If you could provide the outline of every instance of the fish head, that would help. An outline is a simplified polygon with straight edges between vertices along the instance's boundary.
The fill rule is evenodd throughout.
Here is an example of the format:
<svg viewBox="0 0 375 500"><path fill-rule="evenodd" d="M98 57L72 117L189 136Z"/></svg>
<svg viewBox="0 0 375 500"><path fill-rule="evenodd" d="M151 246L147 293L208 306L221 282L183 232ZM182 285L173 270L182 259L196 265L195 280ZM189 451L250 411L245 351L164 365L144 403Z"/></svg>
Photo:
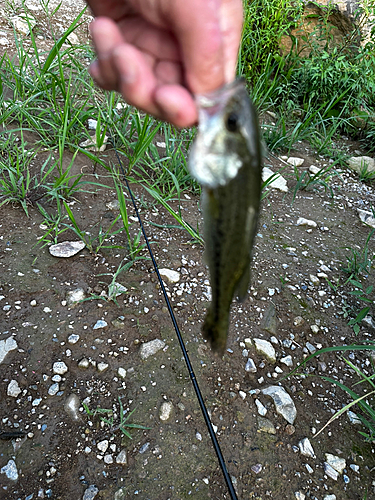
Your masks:
<svg viewBox="0 0 375 500"><path fill-rule="evenodd" d="M199 95L196 97L199 113L199 126L198 133L189 156L189 170L193 177L202 185L209 188L214 188L225 185L236 176L238 172L245 162L250 163L250 167L258 168L260 161L258 121L255 110L246 90L243 80L237 80L210 94Z"/></svg>

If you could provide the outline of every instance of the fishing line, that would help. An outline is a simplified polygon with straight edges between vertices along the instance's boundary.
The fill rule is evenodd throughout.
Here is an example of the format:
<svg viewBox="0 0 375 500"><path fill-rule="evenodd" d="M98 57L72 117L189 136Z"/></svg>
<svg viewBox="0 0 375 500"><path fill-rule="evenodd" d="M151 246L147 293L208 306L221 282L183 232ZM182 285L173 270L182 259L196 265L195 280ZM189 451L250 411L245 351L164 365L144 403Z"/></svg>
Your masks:
<svg viewBox="0 0 375 500"><path fill-rule="evenodd" d="M135 211L152 261L156 273L161 287L168 310L183 354L193 386L214 448L229 492L232 500L238 500L234 487L226 466L224 458L217 439L202 395L192 366L179 328L165 288L147 236L133 195L124 171L123 165L116 148L113 139L111 139L121 171L125 181Z"/></svg>

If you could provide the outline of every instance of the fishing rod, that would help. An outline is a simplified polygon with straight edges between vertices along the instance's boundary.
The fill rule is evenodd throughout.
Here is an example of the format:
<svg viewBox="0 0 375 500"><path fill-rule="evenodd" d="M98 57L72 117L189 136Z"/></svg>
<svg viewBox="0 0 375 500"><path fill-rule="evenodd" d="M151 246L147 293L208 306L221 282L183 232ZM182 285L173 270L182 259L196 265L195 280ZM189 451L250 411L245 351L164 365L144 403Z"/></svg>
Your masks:
<svg viewBox="0 0 375 500"><path fill-rule="evenodd" d="M231 499L232 500L238 500L232 481L227 469L224 458L215 433L201 392L191 363L178 325L171 305L155 259L141 218L131 189L124 171L123 165L113 139L111 138L112 145L113 145L118 162L137 217L139 222L142 233L160 285L162 290L165 301L183 354L187 367L204 419L224 477Z"/></svg>

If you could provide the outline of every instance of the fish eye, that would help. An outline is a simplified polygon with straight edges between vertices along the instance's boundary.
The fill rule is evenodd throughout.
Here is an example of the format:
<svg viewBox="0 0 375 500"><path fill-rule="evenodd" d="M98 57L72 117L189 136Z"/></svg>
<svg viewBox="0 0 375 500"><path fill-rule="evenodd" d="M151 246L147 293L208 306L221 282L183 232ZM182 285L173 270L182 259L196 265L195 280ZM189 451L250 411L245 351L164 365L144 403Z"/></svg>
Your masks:
<svg viewBox="0 0 375 500"><path fill-rule="evenodd" d="M226 122L226 126L227 130L231 132L235 132L238 130L239 124L239 118L237 114L233 112L227 116Z"/></svg>

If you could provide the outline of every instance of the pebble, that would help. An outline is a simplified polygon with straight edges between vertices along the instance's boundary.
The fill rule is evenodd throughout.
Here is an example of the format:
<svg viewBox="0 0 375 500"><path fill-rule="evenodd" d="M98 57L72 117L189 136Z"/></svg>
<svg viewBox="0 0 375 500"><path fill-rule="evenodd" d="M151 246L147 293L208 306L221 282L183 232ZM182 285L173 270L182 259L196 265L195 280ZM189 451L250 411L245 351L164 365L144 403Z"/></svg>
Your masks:
<svg viewBox="0 0 375 500"><path fill-rule="evenodd" d="M30 306L35 307L37 305L37 301L35 299L30 301Z"/></svg>
<svg viewBox="0 0 375 500"><path fill-rule="evenodd" d="M60 258L68 258L73 256L80 252L87 245L82 241L66 241L61 243L56 244L49 247L49 251L52 256Z"/></svg>
<svg viewBox="0 0 375 500"><path fill-rule="evenodd" d="M280 362L284 364L288 367L292 367L293 365L293 360L291 356L289 355L280 359Z"/></svg>
<svg viewBox="0 0 375 500"><path fill-rule="evenodd" d="M247 361L245 368L245 371L251 373L256 373L257 371L257 369L255 363L252 358L249 358Z"/></svg>
<svg viewBox="0 0 375 500"><path fill-rule="evenodd" d="M55 362L53 365L53 372L56 374L61 375L65 374L68 370L68 368L66 364L64 362L60 361L59 362Z"/></svg>
<svg viewBox="0 0 375 500"><path fill-rule="evenodd" d="M89 367L90 363L88 359L87 358L83 358L80 362L79 360L78 366L79 368L86 369Z"/></svg>
<svg viewBox="0 0 375 500"><path fill-rule="evenodd" d="M344 469L346 468L346 463L345 459L336 456L328 453L325 454L326 458L326 462L334 469L339 473L342 474Z"/></svg>
<svg viewBox="0 0 375 500"><path fill-rule="evenodd" d="M73 344L77 343L80 338L81 337L77 334L71 334L68 338L68 343Z"/></svg>
<svg viewBox="0 0 375 500"><path fill-rule="evenodd" d="M297 219L296 225L299 226L307 226L316 228L317 227L317 223L315 221L306 219L301 217Z"/></svg>
<svg viewBox="0 0 375 500"><path fill-rule="evenodd" d="M165 347L165 342L160 339L157 339L150 341L141 345L139 353L142 360L145 360L151 356L155 355L157 352Z"/></svg>
<svg viewBox="0 0 375 500"><path fill-rule="evenodd" d="M295 496L296 500L305 500L306 497L304 493L300 491L296 491L298 492L295 492Z"/></svg>
<svg viewBox="0 0 375 500"><path fill-rule="evenodd" d="M300 316L298 316L294 318L293 322L294 326L297 326L298 327L303 325L304 323L304 319Z"/></svg>
<svg viewBox="0 0 375 500"><path fill-rule="evenodd" d="M11 459L12 460L9 460L7 464L0 469L1 474L6 474L6 477L11 480L16 481L18 480L18 472L17 467L15 461Z"/></svg>
<svg viewBox="0 0 375 500"><path fill-rule="evenodd" d="M315 325L311 325L310 328L313 333L313 334L317 334L319 332L319 328L318 326L314 324Z"/></svg>
<svg viewBox="0 0 375 500"><path fill-rule="evenodd" d="M77 288L77 289L67 292L66 297L67 304L72 306L85 299L85 293L83 289L81 288Z"/></svg>
<svg viewBox="0 0 375 500"><path fill-rule="evenodd" d="M258 432L263 432L271 434L276 434L276 430L275 427L271 421L261 416L257 416L258 426Z"/></svg>
<svg viewBox="0 0 375 500"><path fill-rule="evenodd" d="M119 367L117 372L119 376L119 377L124 378L125 378L127 373L126 369L125 369L121 367Z"/></svg>
<svg viewBox="0 0 375 500"><path fill-rule="evenodd" d="M7 394L8 396L16 398L22 392L16 380L11 380L7 388Z"/></svg>
<svg viewBox="0 0 375 500"><path fill-rule="evenodd" d="M251 467L251 470L256 474L260 473L261 472L263 467L262 468L262 464L256 464Z"/></svg>
<svg viewBox="0 0 375 500"><path fill-rule="evenodd" d="M255 404L256 404L259 415L264 416L267 414L267 410L265 406L257 399L255 399Z"/></svg>
<svg viewBox="0 0 375 500"><path fill-rule="evenodd" d="M310 342L307 342L306 345L306 347L311 354L314 354L316 351L315 345L314 347Z"/></svg>
<svg viewBox="0 0 375 500"><path fill-rule="evenodd" d="M336 481L337 481L338 477L338 472L330 465L326 462L324 462L324 471L327 476Z"/></svg>
<svg viewBox="0 0 375 500"><path fill-rule="evenodd" d="M122 449L118 455L117 455L116 459L116 463L119 464L123 465L127 465L127 454L125 449Z"/></svg>
<svg viewBox="0 0 375 500"><path fill-rule="evenodd" d="M298 444L301 454L308 457L315 458L316 458L316 456L312 446L308 438L303 438Z"/></svg>
<svg viewBox="0 0 375 500"><path fill-rule="evenodd" d="M112 454L109 454L104 456L104 462L107 464L112 464L113 462L113 458Z"/></svg>
<svg viewBox="0 0 375 500"><path fill-rule="evenodd" d="M253 341L254 345L258 352L262 353L264 355L272 362L276 362L276 354L275 349L272 344L268 341L264 340L265 339L254 338ZM248 339L245 339L245 344L248 345L247 342Z"/></svg>
<svg viewBox="0 0 375 500"><path fill-rule="evenodd" d="M105 453L107 451L109 444L108 440L104 440L97 443L97 448L103 453Z"/></svg>
<svg viewBox="0 0 375 500"><path fill-rule="evenodd" d="M305 160L301 158L295 157L289 157L286 162L293 166L297 167L302 166Z"/></svg>
<svg viewBox="0 0 375 500"><path fill-rule="evenodd" d="M159 417L161 421L167 421L171 416L173 408L173 404L170 402L163 402L160 408Z"/></svg>
<svg viewBox="0 0 375 500"><path fill-rule="evenodd" d="M75 394L73 393L68 396L68 397L65 402L64 407L65 412L72 418L72 420L76 421L80 420L79 409L80 405L80 401L79 397Z"/></svg>
<svg viewBox="0 0 375 500"><path fill-rule="evenodd" d="M102 373L108 369L109 365L108 363L103 362L99 362L97 365L97 369L99 373Z"/></svg>
<svg viewBox="0 0 375 500"><path fill-rule="evenodd" d="M360 156L356 157L352 157L347 160L347 163L350 169L358 173L362 173L360 172L365 168L367 168L367 172L371 173L375 171L375 161L373 158L366 156Z"/></svg>
<svg viewBox="0 0 375 500"><path fill-rule="evenodd" d="M359 466L355 464L350 464L350 467L354 472L359 473Z"/></svg>
<svg viewBox="0 0 375 500"><path fill-rule="evenodd" d="M52 396L56 395L59 391L59 384L57 383L55 383L51 385L48 390L48 394Z"/></svg>
<svg viewBox="0 0 375 500"><path fill-rule="evenodd" d="M277 413L279 413L288 423L293 424L297 414L296 408L292 399L282 386L270 386L262 390L262 393L269 396L273 399Z"/></svg>
<svg viewBox="0 0 375 500"><path fill-rule="evenodd" d="M308 464L305 464L306 470L307 468L308 473L310 473L310 474L314 472L313 468Z"/></svg>
<svg viewBox="0 0 375 500"><path fill-rule="evenodd" d="M94 330L104 328L108 326L108 323L104 320L98 320L93 327Z"/></svg>
<svg viewBox="0 0 375 500"><path fill-rule="evenodd" d="M90 485L85 491L82 500L92 500L95 498L99 491L99 489L93 485Z"/></svg>
<svg viewBox="0 0 375 500"><path fill-rule="evenodd" d="M106 148L106 146L108 141L108 137L106 134L104 137L101 145L100 147L98 142L96 134L91 136L86 140L80 143L80 147L86 148L89 151L99 152L103 152Z"/></svg>
<svg viewBox="0 0 375 500"><path fill-rule="evenodd" d="M13 337L8 337L7 339L3 340L0 341L0 364L2 363L8 353L9 352L18 348L18 347L17 343Z"/></svg>
<svg viewBox="0 0 375 500"><path fill-rule="evenodd" d="M150 442L147 442L143 444L139 450L140 455L141 454L144 454L148 449L150 445Z"/></svg>
<svg viewBox="0 0 375 500"><path fill-rule="evenodd" d="M332 494L328 494L330 495L326 495L323 500L336 500L336 495Z"/></svg>
<svg viewBox="0 0 375 500"><path fill-rule="evenodd" d="M272 181L268 184L267 183L267 188L270 188L277 189L283 192L288 192L288 189L287 182L284 177L283 177L278 173L275 174L271 169L267 167L263 167L262 172L262 181L265 182L271 177L275 175L275 176Z"/></svg>
<svg viewBox="0 0 375 500"><path fill-rule="evenodd" d="M294 426L290 424L286 425L285 429L285 433L288 435L292 435L294 434L296 430Z"/></svg>
<svg viewBox="0 0 375 500"><path fill-rule="evenodd" d="M162 268L163 269L159 269L159 271L160 275L164 278L170 283L177 283L180 279L180 273L176 271L170 269Z"/></svg>

